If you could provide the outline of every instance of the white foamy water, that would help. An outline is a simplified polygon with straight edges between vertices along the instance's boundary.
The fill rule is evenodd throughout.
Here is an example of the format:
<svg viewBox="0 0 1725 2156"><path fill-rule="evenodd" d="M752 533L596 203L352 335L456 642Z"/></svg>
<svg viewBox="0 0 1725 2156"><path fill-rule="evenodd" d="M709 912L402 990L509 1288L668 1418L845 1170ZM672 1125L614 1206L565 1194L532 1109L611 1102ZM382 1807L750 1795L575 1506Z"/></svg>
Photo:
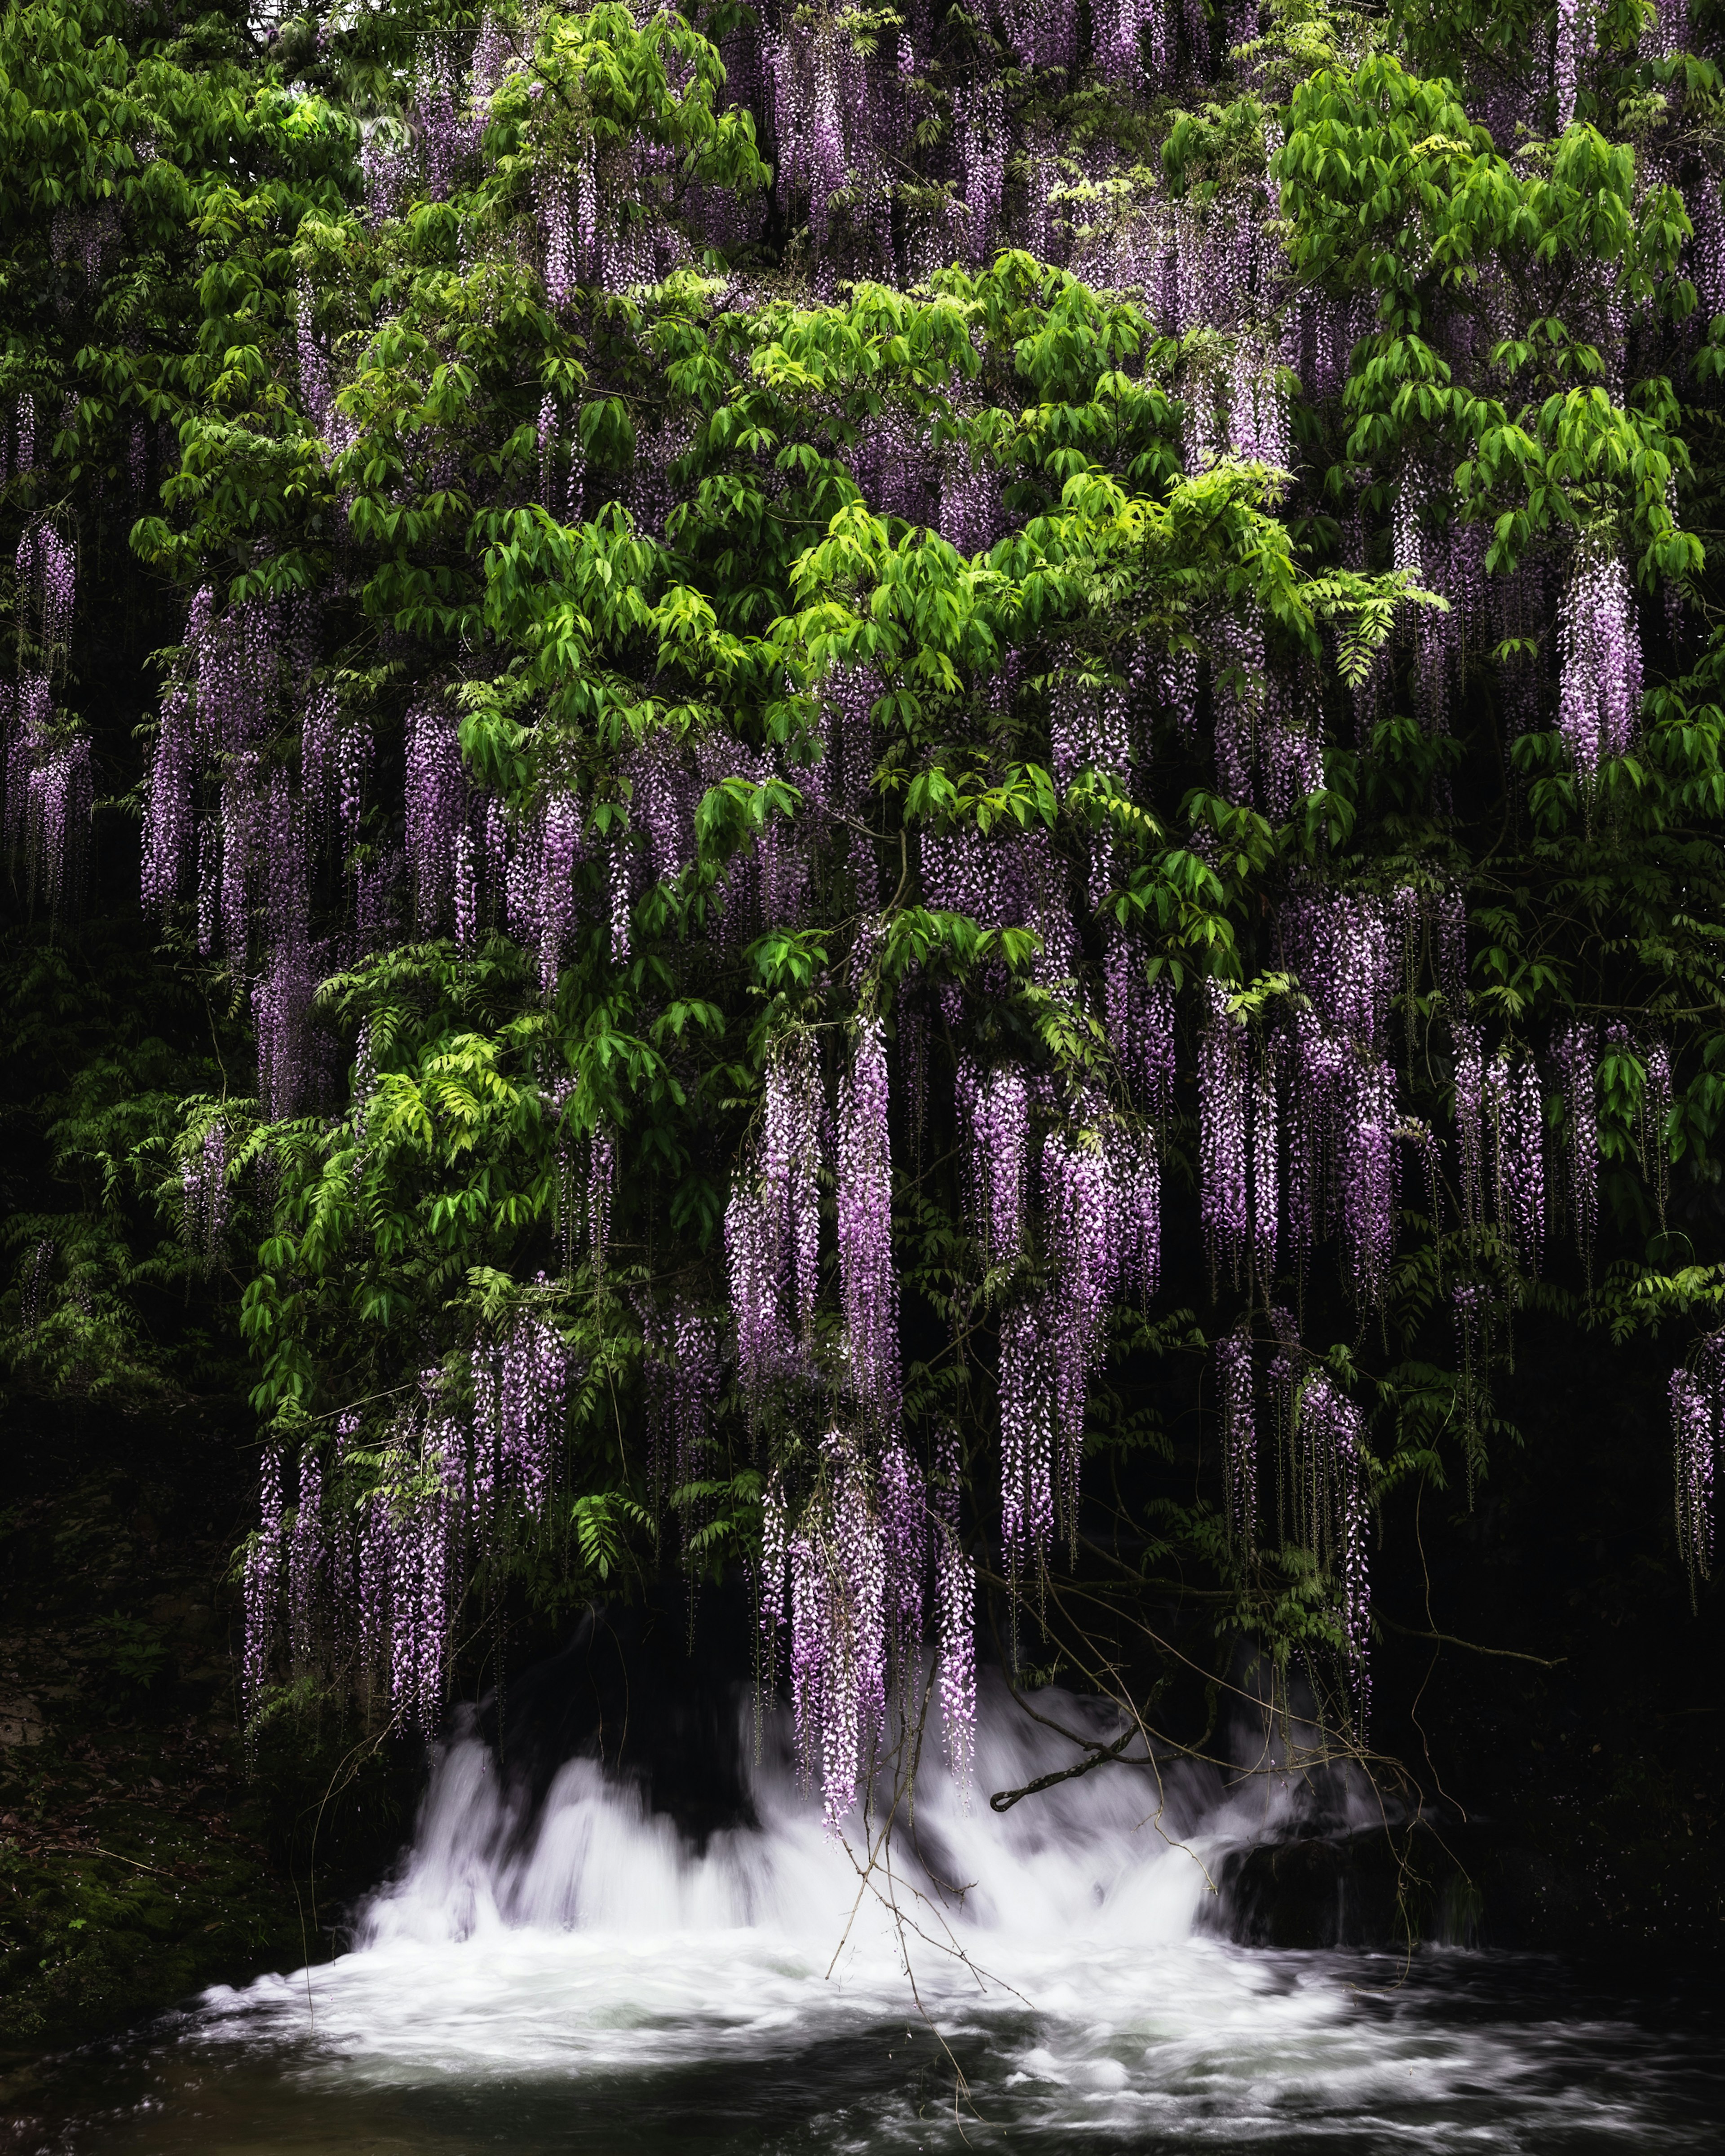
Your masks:
<svg viewBox="0 0 1725 2156"><path fill-rule="evenodd" d="M411 1855L362 1914L354 1950L316 1969L214 1993L131 2053L126 2098L39 2143L43 2148L237 2152L384 2148L446 2155L485 2148L612 2156L612 2151L1065 2148L1076 2133L1106 2149L1240 2148L1499 2151L1712 2148L1725 2106L1716 2044L1655 2028L1630 2005L1567 1996L1552 1973L1477 1957L1248 1953L1205 1928L1223 1856L1286 1825L1311 1794L1289 1780L1106 1767L993 1814L985 1796L1073 1763L1075 1749L998 1697L987 1704L969 1810L937 1768L869 1863L864 1820L839 1846L779 1762L757 1770L754 1825L715 1835L699 1852L593 1761L570 1762L530 1817L481 1744L457 1743L438 1764ZM1328 1816L1373 1817L1368 1792L1328 1788ZM1076 1727L1087 1710L1061 1698L1045 1704Z"/></svg>
<svg viewBox="0 0 1725 2156"><path fill-rule="evenodd" d="M1132 2041L1190 2041L1250 2016L1271 2044L1346 2010L1326 1986L1295 1985L1195 1934L1222 1850L1272 1827L1294 1799L1291 1785L1268 1778L1229 1800L1213 1780L1112 1764L994 1814L985 1799L1081 1757L1072 1744L997 1701L979 1732L974 1786L968 1805L941 1767L924 1770L889 1832L858 1814L842 1843L824 1833L819 1806L775 1759L754 1776L757 1825L715 1834L700 1854L590 1759L568 1763L532 1821L523 1822L484 1746L458 1743L439 1766L410 1861L362 1916L359 1949L311 1977L300 1974L211 2001L251 2035L272 2010L289 2023L313 2015L321 2042L352 2061L465 2074L632 2067L757 2052L903 2017L945 2032L1029 2016L1029 2071L1049 2068L1057 2024L1080 2076L1112 2087ZM1098 1726L1082 1702L1052 1702L1068 1725Z"/></svg>

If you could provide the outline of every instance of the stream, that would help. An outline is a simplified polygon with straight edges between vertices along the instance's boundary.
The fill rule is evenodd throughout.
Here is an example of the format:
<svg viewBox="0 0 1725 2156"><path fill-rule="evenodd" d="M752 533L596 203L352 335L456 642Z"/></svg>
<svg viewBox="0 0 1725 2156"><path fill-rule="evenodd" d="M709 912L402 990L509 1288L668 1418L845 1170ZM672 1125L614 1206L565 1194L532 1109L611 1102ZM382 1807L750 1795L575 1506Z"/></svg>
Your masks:
<svg viewBox="0 0 1725 2156"><path fill-rule="evenodd" d="M14 2075L0 2100L0 2147L135 2155L347 2150L599 2156L625 2151L999 2149L1383 2151L1716 2150L1725 2146L1725 2021L1710 1990L1665 1979L1603 1984L1543 1960L1428 1946L1410 1954L1248 1950L1229 1942L1213 1885L1228 1854L1311 1820L1310 1779L1110 1766L993 1813L983 1796L1071 1762L1072 1745L988 1701L969 1804L927 1762L892 1835L830 1840L774 1740L752 1772L752 1819L692 1844L626 1779L575 1759L529 1804L475 1738L455 1740L438 1761L413 1850L356 1918L352 1950L316 1967L214 1991L133 2032ZM1322 1799L1332 1829L1364 1823L1373 1796L1330 1778Z"/></svg>

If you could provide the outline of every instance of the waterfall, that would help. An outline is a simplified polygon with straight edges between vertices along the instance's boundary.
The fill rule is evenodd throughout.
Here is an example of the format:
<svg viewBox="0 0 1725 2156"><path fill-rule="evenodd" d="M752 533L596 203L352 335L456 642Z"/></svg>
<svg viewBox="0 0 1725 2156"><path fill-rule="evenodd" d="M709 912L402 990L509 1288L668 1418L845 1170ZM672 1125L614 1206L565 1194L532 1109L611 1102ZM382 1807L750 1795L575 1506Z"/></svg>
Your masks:
<svg viewBox="0 0 1725 2156"><path fill-rule="evenodd" d="M209 1999L239 2035L315 2025L321 2044L391 2072L605 2072L793 2052L848 2032L953 2043L986 2026L1039 2071L1070 2071L1097 2087L1125 2087L1147 2044L1198 2042L1250 2021L1260 2038L1344 2020L1349 1995L1324 1972L1296 1982L1270 1961L1241 1955L1215 1935L1216 1877L1231 1851L1282 1834L1312 1799L1309 1783L1273 1769L1229 1779L1217 1766L1111 1762L995 1810L988 1799L1069 1768L1122 1729L1110 1708L1060 1692L1034 1695L1026 1704L1071 1735L1032 1719L995 1679L983 1690L973 1789L961 1793L940 1762L926 1757L909 1792L885 1768L839 1839L824 1830L819 1796L797 1787L785 1727L771 1727L748 1779L750 1819L690 1841L638 1783L585 1757L567 1762L537 1799L514 1785L486 1743L459 1734L438 1758L413 1844L396 1876L358 1913L352 1950L329 1964ZM1369 1791L1336 1784L1325 1800L1358 1824L1373 1815Z"/></svg>
<svg viewBox="0 0 1725 2156"><path fill-rule="evenodd" d="M1171 2156L1272 2142L1291 2153L1420 2146L1485 2156L1613 2143L1696 2152L1716 2145L1721 2031L1706 2005L1581 1993L1552 1964L1429 1948L1415 1953L1250 1951L1228 1936L1230 1881L1385 1824L1368 1784L1332 1768L1291 1773L1267 1746L1248 1772L1186 1762L1102 1765L995 1810L988 1798L1065 1771L1118 1733L1108 1709L1050 1691L1015 1703L997 1678L984 1685L969 1804L926 1755L911 1804L886 1771L841 1839L826 1834L819 1794L798 1789L782 1727L722 1766L723 1803L706 1803L665 1702L649 1715L633 1687L628 1754L651 1759L640 1775L619 1771L611 1719L608 1766L584 1752L547 1774L459 1728L437 1761L411 1850L356 1917L351 1949L312 1968L210 1992L124 2046L69 2060L54 2101L64 2127L16 2144L153 2156L381 2146L434 2156L506 2146L516 2156L729 2156L760 2150L1070 2149ZM578 1663L540 1672L530 1723L554 1732Z"/></svg>

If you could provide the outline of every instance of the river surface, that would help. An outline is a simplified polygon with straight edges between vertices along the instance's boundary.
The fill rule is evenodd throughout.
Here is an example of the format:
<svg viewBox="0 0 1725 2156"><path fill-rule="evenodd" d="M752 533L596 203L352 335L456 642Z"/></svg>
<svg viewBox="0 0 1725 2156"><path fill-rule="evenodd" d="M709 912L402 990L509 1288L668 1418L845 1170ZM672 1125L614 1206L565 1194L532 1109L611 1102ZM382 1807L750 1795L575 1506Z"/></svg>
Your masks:
<svg viewBox="0 0 1725 2156"><path fill-rule="evenodd" d="M870 1866L860 1820L846 1846L827 1840L815 1806L770 1760L755 1779L756 1824L691 1847L591 1761L571 1763L529 1816L477 1743L459 1743L441 1760L411 1854L360 1917L353 1951L313 1969L217 1991L121 2040L45 2062L8 2089L0 2128L8 2148L152 2156L353 2150L445 2156L499 2148L521 2156L995 2149L1024 2151L1529 2152L1725 2150L1725 2020L1712 1993L1658 1984L1609 1989L1536 1959L1429 1948L1409 1956L1246 1951L1215 1935L1211 1881L1227 1851L1281 1828L1310 1791L1276 1774L1236 1784L1109 1768L1027 1799L1002 1818L924 1770L915 1814ZM1019 1787L1072 1747L993 1711L979 1736L979 1789ZM1326 1806L1371 1805L1329 1784Z"/></svg>

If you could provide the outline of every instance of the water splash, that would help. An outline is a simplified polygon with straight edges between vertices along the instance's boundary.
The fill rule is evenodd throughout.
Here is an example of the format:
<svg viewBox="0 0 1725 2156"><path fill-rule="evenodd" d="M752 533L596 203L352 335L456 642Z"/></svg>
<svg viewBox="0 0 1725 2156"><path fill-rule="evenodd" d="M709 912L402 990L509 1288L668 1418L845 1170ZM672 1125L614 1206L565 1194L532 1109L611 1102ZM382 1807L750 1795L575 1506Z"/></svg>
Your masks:
<svg viewBox="0 0 1725 2156"><path fill-rule="evenodd" d="M693 1843L644 1800L643 1786L584 1758L568 1762L536 1801L511 1786L484 1744L460 1738L441 1757L404 1864L361 1913L352 1950L316 1969L225 1989L38 2087L28 2147L141 2156L382 2146L433 2156L506 2145L515 2156L756 2156L760 2150L1069 2149L1076 2132L1100 2151L1390 2151L1416 2142L1431 2155L1656 2145L1666 2152L1715 2146L1725 2049L1713 2008L1587 1996L1548 1964L1430 1951L1419 1956L1245 1952L1213 1928L1214 1891L1254 1844L1382 1820L1368 1787L1346 1777L1107 1765L995 1813L979 1795L968 1812L938 1765L882 1840L879 1812L835 1843L823 1830L819 1799L797 1789L783 1731L752 1778L749 1819ZM1077 1748L1020 1712L997 1684L980 1702L978 1790L1011 1789L1073 1763ZM1093 1743L1117 1733L1105 1709L1050 1694L1030 1702Z"/></svg>
<svg viewBox="0 0 1725 2156"><path fill-rule="evenodd" d="M977 1738L977 1795L968 1806L938 1767L893 1809L891 1775L877 1776L870 1813L854 1812L841 1840L824 1831L819 1800L797 1788L783 1730L752 1777L753 1823L714 1832L697 1851L633 1784L584 1758L567 1763L536 1806L510 1787L490 1749L472 1738L454 1743L437 1765L413 1847L398 1876L361 1912L354 1950L329 1966L208 1998L213 2025L249 2042L302 2033L312 2012L322 2056L386 2076L607 2073L803 2052L831 2039L897 2028L945 2053L956 2085L961 2051L1004 2044L1012 2077L1125 2092L1151 2052L1211 2045L1281 2047L1348 2018L1350 1995L1323 1974L1297 1979L1266 1959L1240 1956L1204 1930L1220 1858L1248 1841L1277 1835L1310 1799L1310 1788L1286 1774L1245 1777L1230 1791L1215 1769L1113 1763L995 1813L981 1793L1019 1789L1083 1757L1073 1742L1019 1712L998 1684L984 1694ZM1031 1702L1085 1739L1111 1742L1121 1727L1105 1707L1055 1693ZM1370 1793L1343 1785L1343 1809L1368 1817Z"/></svg>

